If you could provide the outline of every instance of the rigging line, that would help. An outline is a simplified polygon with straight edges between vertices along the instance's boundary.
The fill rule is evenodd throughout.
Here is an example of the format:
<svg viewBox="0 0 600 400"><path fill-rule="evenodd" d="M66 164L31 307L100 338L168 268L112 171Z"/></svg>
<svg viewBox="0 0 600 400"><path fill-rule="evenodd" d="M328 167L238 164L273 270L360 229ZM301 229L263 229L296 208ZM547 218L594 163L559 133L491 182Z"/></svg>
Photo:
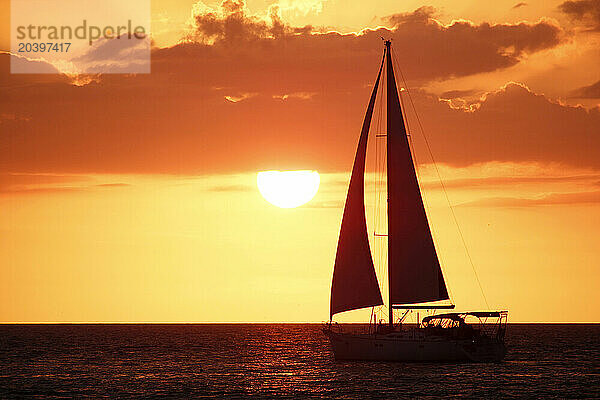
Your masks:
<svg viewBox="0 0 600 400"><path fill-rule="evenodd" d="M397 60L394 53L393 56L393 60L395 63L402 79L417 121L422 135L424 139L428 152L433 162L436 173L439 180L456 226L468 259L473 271L484 301L488 309L490 308L477 272L464 238L462 231L460 227L455 213L448 196L445 185L442 179L436 162L432 152L414 103L398 61Z"/></svg>

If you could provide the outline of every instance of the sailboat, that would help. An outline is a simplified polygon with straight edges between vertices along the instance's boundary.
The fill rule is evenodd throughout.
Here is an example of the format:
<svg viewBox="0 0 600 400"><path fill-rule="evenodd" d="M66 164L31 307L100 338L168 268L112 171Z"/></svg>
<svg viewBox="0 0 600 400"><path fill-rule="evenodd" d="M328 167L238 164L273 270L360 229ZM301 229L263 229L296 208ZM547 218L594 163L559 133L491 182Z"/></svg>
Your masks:
<svg viewBox="0 0 600 400"><path fill-rule="evenodd" d="M496 362L502 360L507 352L504 342L508 311L448 312L437 314L437 310L455 308L450 299L430 229L411 152L405 119L396 83L390 41L386 39L383 57L368 105L360 136L347 194L338 243L331 288L330 319L323 329L337 360L399 361L414 362ZM367 232L364 198L365 168L368 138L373 112L382 75L385 69L386 95L387 213L387 230L388 322L370 322L367 332L346 332L332 320L335 314L353 310L384 305L375 269ZM404 317L414 310L429 310L431 314L420 320L417 313L416 327L403 324ZM401 317L394 321L394 310L404 310Z"/></svg>

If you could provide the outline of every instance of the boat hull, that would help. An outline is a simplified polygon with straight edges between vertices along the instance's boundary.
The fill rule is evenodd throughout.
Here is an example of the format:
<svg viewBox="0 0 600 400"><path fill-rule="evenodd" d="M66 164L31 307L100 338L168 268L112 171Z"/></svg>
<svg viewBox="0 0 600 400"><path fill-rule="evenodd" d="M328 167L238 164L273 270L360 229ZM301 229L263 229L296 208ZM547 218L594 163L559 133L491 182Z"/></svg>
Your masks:
<svg viewBox="0 0 600 400"><path fill-rule="evenodd" d="M469 339L456 339L441 337L421 337L414 335L389 334L385 335L375 334L360 334L340 333L326 330L325 334L329 339L335 360L375 361L420 362L497 362L502 360L506 354L506 348L501 341L486 338L477 340Z"/></svg>

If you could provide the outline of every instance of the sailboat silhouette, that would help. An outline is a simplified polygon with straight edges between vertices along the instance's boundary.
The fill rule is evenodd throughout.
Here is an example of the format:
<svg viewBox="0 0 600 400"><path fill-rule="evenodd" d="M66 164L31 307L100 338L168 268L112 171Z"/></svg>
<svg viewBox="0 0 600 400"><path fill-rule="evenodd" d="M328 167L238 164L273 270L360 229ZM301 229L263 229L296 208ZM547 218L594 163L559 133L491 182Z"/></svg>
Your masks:
<svg viewBox="0 0 600 400"><path fill-rule="evenodd" d="M414 329L402 329L401 324L394 324L394 309L454 309L454 304L422 304L450 300L430 229L408 140L407 131L395 77L390 41L386 40L383 57L367 109L362 128L347 195L338 243L331 289L330 308L330 321L323 330L329 339L336 359L406 361L497 361L503 359L506 353L504 338L508 311L487 311L439 314L426 317ZM335 314L356 309L384 305L376 274L368 239L364 199L364 178L368 136L375 103L382 75L384 69L386 73L387 148L388 272L388 324L376 326L366 334L346 333L339 331L331 322ZM480 324L474 325L465 323L466 318L476 318Z"/></svg>

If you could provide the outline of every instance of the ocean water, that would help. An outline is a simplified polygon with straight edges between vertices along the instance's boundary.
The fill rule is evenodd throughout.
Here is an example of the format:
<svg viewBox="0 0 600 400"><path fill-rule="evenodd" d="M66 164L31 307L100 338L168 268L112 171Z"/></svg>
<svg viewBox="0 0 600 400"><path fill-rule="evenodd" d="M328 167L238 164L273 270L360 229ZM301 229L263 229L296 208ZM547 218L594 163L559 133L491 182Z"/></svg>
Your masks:
<svg viewBox="0 0 600 400"><path fill-rule="evenodd" d="M505 361L497 364L427 364L352 362L335 362L319 324L228 324L140 325L0 325L0 398L139 398L143 397L184 398L346 398L600 398L600 324L509 324L507 335L509 353Z"/></svg>

